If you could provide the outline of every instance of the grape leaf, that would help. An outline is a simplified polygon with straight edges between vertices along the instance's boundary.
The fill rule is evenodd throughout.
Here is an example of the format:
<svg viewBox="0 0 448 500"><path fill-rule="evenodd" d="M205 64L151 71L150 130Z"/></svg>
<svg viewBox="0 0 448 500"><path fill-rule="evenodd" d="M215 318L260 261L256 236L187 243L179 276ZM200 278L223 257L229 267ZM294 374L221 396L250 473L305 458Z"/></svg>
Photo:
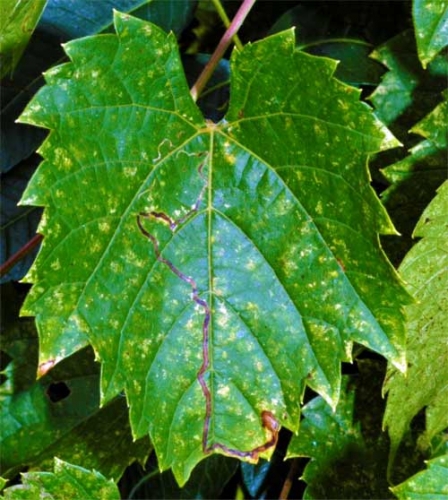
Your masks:
<svg viewBox="0 0 448 500"><path fill-rule="evenodd" d="M2 14L0 18L0 79L13 71L17 64L45 7L47 0L2 0Z"/></svg>
<svg viewBox="0 0 448 500"><path fill-rule="evenodd" d="M448 0L413 0L413 6L412 11L419 57L425 69L427 65L442 49L448 45Z"/></svg>
<svg viewBox="0 0 448 500"><path fill-rule="evenodd" d="M438 499L442 500L448 498L448 484L447 480L448 474L448 455L443 455L427 462L428 467L427 470L420 472L402 483L391 488L392 492L396 495L399 500L406 500L413 499L417 500L425 498L432 499Z"/></svg>
<svg viewBox="0 0 448 500"><path fill-rule="evenodd" d="M8 500L28 500L32 498L43 498L51 500L77 500L81 498L87 500L107 500L120 499L120 495L116 486L112 480L108 480L102 475L94 470L92 471L76 466L55 458L54 463L54 472L30 472L22 474L22 478L23 484L17 485L7 488L3 491L4 497Z"/></svg>
<svg viewBox="0 0 448 500"><path fill-rule="evenodd" d="M407 307L408 339L408 352L409 368L405 377L391 367L385 383L385 389L389 394L383 423L388 427L391 440L391 452L392 458L413 417L426 405L426 438L427 446L433 436L448 426L448 392L446 382L448 378L448 351L446 347L446 327L448 320L448 239L447 221L448 217L448 182L444 182L437 195L424 212L413 234L422 238L406 256L399 269L401 274L408 284L409 291L413 292L418 302Z"/></svg>
<svg viewBox="0 0 448 500"><path fill-rule="evenodd" d="M46 207L39 231L46 235L38 259L26 279L34 284L21 313L36 316L40 338L40 363L59 360L90 342L102 364L102 403L126 389L134 438L150 434L162 470L172 467L178 481L183 485L195 464L212 450L251 461L271 455L279 424L297 431L301 396L306 383L335 407L339 396L341 360L350 360L353 341L382 353L398 367L404 367L402 305L410 299L378 245L378 232L394 233L393 226L369 184L366 162L369 154L397 143L359 99L359 91L332 78L337 63L296 52L292 30L234 51L231 63L231 102L224 121L218 124L206 122L191 99L182 70L175 37L148 23L117 13L114 20L117 34L89 37L64 46L71 62L46 72L47 84L22 114L21 121L52 130L40 151L45 159L25 192L22 203Z"/></svg>

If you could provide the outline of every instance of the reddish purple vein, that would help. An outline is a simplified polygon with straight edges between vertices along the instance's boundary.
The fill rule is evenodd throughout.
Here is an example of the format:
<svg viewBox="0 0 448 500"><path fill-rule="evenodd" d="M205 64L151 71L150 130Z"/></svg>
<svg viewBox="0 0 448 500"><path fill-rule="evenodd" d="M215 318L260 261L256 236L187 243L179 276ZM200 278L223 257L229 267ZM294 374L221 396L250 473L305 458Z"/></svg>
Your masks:
<svg viewBox="0 0 448 500"><path fill-rule="evenodd" d="M202 162L198 169L199 176L204 180L204 184L197 199L190 210L180 218L174 219L164 212L155 211L138 213L137 224L141 233L152 242L155 255L157 260L168 267L172 273L191 287L192 293L192 300L202 308L204 313L204 318L202 326L202 364L197 374L197 378L202 390L205 400L206 408L202 439L202 447L205 454L217 449L221 450L226 454L242 458L246 457L257 460L260 453L276 445L280 426L271 411L262 411L261 416L262 424L268 431L270 436L267 442L249 451L242 451L230 448L220 443L208 445L211 416L212 411L211 394L205 379L205 375L210 366L210 330L211 310L208 302L200 297L197 284L195 280L181 271L169 260L162 255L159 243L155 236L144 227L142 219L152 219L162 221L168 225L173 232L199 210L208 184L202 173L205 162Z"/></svg>

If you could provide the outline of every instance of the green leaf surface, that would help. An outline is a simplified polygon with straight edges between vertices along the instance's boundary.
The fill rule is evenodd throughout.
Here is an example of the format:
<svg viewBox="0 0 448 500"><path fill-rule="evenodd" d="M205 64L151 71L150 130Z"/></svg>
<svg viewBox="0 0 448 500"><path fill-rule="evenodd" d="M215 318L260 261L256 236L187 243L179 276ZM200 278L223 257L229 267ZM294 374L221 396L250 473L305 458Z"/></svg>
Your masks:
<svg viewBox="0 0 448 500"><path fill-rule="evenodd" d="M22 203L46 206L41 228L45 242L27 280L35 283L21 313L36 316L40 337L40 361L61 359L90 342L102 364L102 398L104 403L125 388L134 437L150 434L162 470L171 467L182 485L197 462L212 450L251 460L271 454L274 433L261 426L262 412L271 412L280 424L292 430L298 429L300 400L306 383L334 406L339 398L340 361L350 359L352 343L356 341L386 356L399 367L403 365L403 318L399 307L409 299L378 245L378 233L394 233L394 229L370 186L366 165L368 155L397 143L359 99L359 92L332 78L336 63L297 52L291 30L233 52L231 64L231 102L225 120L218 124L205 121L190 96L181 67L175 38L149 24L118 13L115 18L116 34L82 39L64 46L71 61L46 73L47 85L28 106L20 120L53 130L39 152L46 158L24 194Z"/></svg>
<svg viewBox="0 0 448 500"><path fill-rule="evenodd" d="M448 0L413 0L412 11L419 57L425 69L428 65L441 50L448 45Z"/></svg>
<svg viewBox="0 0 448 500"><path fill-rule="evenodd" d="M118 489L112 480L109 480L95 470L88 470L82 467L76 466L55 458L54 465L54 472L30 472L22 474L22 484L13 486L5 489L3 493L6 500L27 500L40 498L44 498L50 500L109 500L120 499L120 495Z"/></svg>
<svg viewBox="0 0 448 500"><path fill-rule="evenodd" d="M384 423L388 428L391 440L393 456L412 419L422 408L426 407L426 446L435 434L448 427L448 391L446 382L448 378L448 351L446 347L446 328L448 318L448 182L445 182L434 199L424 212L415 229L414 236L422 238L406 256L399 269L401 274L408 284L408 289L417 299L416 303L407 307L408 341L408 355L409 367L405 376L391 367L385 385L388 397Z"/></svg>
<svg viewBox="0 0 448 500"><path fill-rule="evenodd" d="M2 0L2 14L0 17L0 78L3 78L6 74L12 73L18 62L45 7L47 0Z"/></svg>
<svg viewBox="0 0 448 500"><path fill-rule="evenodd" d="M420 472L399 485L390 488L399 500L420 500L424 499L439 500L445 500L448 496L448 455L443 455L427 462L428 467L427 470Z"/></svg>

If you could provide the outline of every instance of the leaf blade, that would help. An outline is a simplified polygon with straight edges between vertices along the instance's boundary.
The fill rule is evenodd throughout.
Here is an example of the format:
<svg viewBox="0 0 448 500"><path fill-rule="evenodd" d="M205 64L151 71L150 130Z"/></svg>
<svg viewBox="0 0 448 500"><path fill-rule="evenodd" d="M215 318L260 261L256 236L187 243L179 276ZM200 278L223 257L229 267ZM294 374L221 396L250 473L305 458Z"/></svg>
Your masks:
<svg viewBox="0 0 448 500"><path fill-rule="evenodd" d="M195 464L213 450L253 461L260 454L269 457L276 435L260 418L270 411L280 423L295 431L298 426L300 400L306 383L335 405L339 395L341 359L350 359L352 342L358 341L386 355L399 366L402 362L402 326L397 304L408 299L379 246L377 233L394 229L369 185L365 164L369 153L394 144L394 139L358 100L360 93L331 78L336 65L294 51L294 40L291 32L249 46L233 57L233 99L225 121L217 125L204 121L189 94L174 39L153 26L117 13L115 19L117 35L86 38L65 46L72 62L46 73L47 85L30 105L21 119L54 130L40 151L46 159L24 195L23 203L45 205L44 243L38 261L26 279L36 282L22 312L37 315L42 343L41 362L48 357L59 359L89 341L102 363L102 398L105 403L125 387L130 405L130 416L134 437L150 434L162 469L172 467L179 482L184 484ZM306 164L304 158L323 164L314 147L330 152L325 131L311 148L303 140L296 148L283 149L268 120L281 129L281 103L251 97L250 93L270 92L278 85L277 68L286 73L292 61L295 70L306 67L305 76L315 71L320 75L322 88L329 86L324 107L310 87L298 99L290 92L286 101L295 120L285 138L291 143L300 136L309 137L313 125L323 122L354 140L354 148L331 154L321 179L304 178L316 205L308 205L293 174L280 172L282 166ZM340 207L333 226L319 221L319 191L311 186L332 179L332 168L346 168L337 187L349 184L341 197L328 200L335 211L344 199L346 190L361 190L361 211L368 222L369 236L362 243L361 222ZM356 275L368 276L374 287L373 269L392 286L375 304ZM76 192L79 200L90 200L88 212L65 202ZM316 118L301 110L306 97L312 98ZM349 235L359 234L353 247L340 242ZM244 80L258 73L264 77L245 86ZM265 151L259 137L273 144L273 151ZM343 142L343 136L335 134L334 145ZM275 47L278 58L266 57ZM364 268L356 254L363 253ZM385 311L383 321L374 317Z"/></svg>

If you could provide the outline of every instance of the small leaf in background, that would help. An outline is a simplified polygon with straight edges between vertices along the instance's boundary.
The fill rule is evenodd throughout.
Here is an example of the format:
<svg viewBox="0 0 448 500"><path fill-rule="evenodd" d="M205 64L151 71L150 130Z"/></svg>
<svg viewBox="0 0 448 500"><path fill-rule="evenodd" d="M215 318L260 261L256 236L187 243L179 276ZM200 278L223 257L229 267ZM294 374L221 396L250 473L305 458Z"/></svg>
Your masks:
<svg viewBox="0 0 448 500"><path fill-rule="evenodd" d="M391 490L399 500L409 500L414 499L416 500L425 498L430 499L438 499L442 500L448 498L448 455L443 455L427 462L427 470L418 473L399 485L392 487Z"/></svg>
<svg viewBox="0 0 448 500"><path fill-rule="evenodd" d="M0 387L1 412L2 424L0 467L3 475L10 477L25 466L53 467L49 463L54 456L70 458L73 463L94 468L117 480L129 464L135 460L144 461L151 449L147 438L133 442L130 430L127 405L124 397L118 397L103 408L99 408L99 365L94 363L91 351L82 351L61 363L35 383L37 360L37 338L34 326L27 318L11 322L8 318L3 318L5 328L1 337L1 351L11 360L2 373L7 377ZM2 292L11 295L3 285Z"/></svg>
<svg viewBox="0 0 448 500"><path fill-rule="evenodd" d="M47 498L57 500L120 500L120 495L118 489L112 480L109 480L95 470L88 470L82 467L76 466L55 458L54 461L54 472L28 472L22 474L22 484L9 487L4 490L3 493L6 500L27 500L41 498Z"/></svg>
<svg viewBox="0 0 448 500"><path fill-rule="evenodd" d="M424 69L428 65L441 50L448 45L448 0L413 0L412 5L412 11L419 57Z"/></svg>
<svg viewBox="0 0 448 500"><path fill-rule="evenodd" d="M343 388L338 406L335 413L321 397L314 398L303 409L303 418L298 435L292 437L286 458L299 457L311 457L310 462L306 466L301 478L308 484L303 498L314 499L328 498L341 500L349 498L357 499L390 498L388 471L389 440L387 434L382 431L382 417L385 403L381 393L381 388L385 369L383 361L368 359L361 359L356 362L360 373L343 377ZM403 454L391 472L392 479L399 482L423 468L423 456L413 453L415 442L406 442L403 448Z"/></svg>
<svg viewBox="0 0 448 500"><path fill-rule="evenodd" d="M414 236L422 238L406 256L399 269L403 278L407 283L408 290L415 296L417 302L407 307L408 341L408 359L409 365L406 375L402 375L391 367L385 383L385 390L388 394L384 423L388 429L391 440L391 454L393 458L400 442L408 429L412 419L420 410L426 407L426 433L422 444L428 447L433 436L448 426L448 351L447 347L448 299L448 182L445 182L434 199L424 212L414 231Z"/></svg>
<svg viewBox="0 0 448 500"><path fill-rule="evenodd" d="M376 428L377 445L372 447L373 441L364 438L363 429L371 423L367 420L359 421L356 414L355 397L357 384L344 376L340 400L335 413L321 397L314 398L303 409L303 417L298 436L293 436L289 446L287 458L298 457L312 457L305 469L302 478L308 485L303 497L308 499L331 498L335 499L356 498L387 498L388 485L386 475L386 463L384 456L384 439L380 434L380 427ZM374 413L375 407L372 407L370 412ZM371 375L376 376L372 370ZM373 431L368 429L368 433Z"/></svg>
<svg viewBox="0 0 448 500"><path fill-rule="evenodd" d="M1 477L0 478L0 491L3 490L3 489L7 483L7 480Z"/></svg>
<svg viewBox="0 0 448 500"><path fill-rule="evenodd" d="M166 30L173 30L178 36L191 20L197 0L103 0L99 1L83 0L49 0L38 27L46 32L59 37L64 41L90 35L109 30L113 25L113 9L118 10L142 19L148 20Z"/></svg>
<svg viewBox="0 0 448 500"><path fill-rule="evenodd" d="M314 55L328 57L339 61L336 71L334 76L344 82L357 87L366 86L376 86L385 70L379 63L369 58L369 54L373 50L373 46L361 37L362 32L358 27L348 24L341 25L339 20L336 24L334 17L335 13L332 9L324 4L313 4L309 3L297 6L283 14L271 29L269 33L276 33L291 27L295 26L297 30L297 45L299 49Z"/></svg>
<svg viewBox="0 0 448 500"><path fill-rule="evenodd" d="M396 36L379 47L372 53L371 57L385 65L390 70L384 75L381 83L369 98L375 107L376 113L384 123L390 126L395 135L408 147L408 131L413 125L422 119L437 105L442 101L441 92L445 90L448 73L448 63L444 54L440 55L431 63L426 71L422 69L417 56L414 36L411 29Z"/></svg>
<svg viewBox="0 0 448 500"><path fill-rule="evenodd" d="M134 438L150 434L162 470L172 467L177 480L184 485L194 466L213 450L255 461L259 449L267 459L272 452L273 434L262 426L261 417L270 411L282 425L294 431L298 428L300 399L306 383L334 406L339 398L340 361L350 359L353 341L382 353L399 367L403 365L403 320L400 306L410 300L378 245L378 233L394 233L394 229L369 183L366 161L371 153L397 144L395 140L359 99L359 91L332 78L336 63L297 52L291 30L248 46L234 53L231 63L232 94L226 120L217 125L205 121L189 94L175 39L154 26L122 14L115 15L116 34L82 39L65 45L71 62L47 72L47 84L30 104L20 120L54 130L40 150L45 159L24 194L22 202L46 207L41 229L45 237L39 257L26 279L35 283L22 312L36 316L41 340L40 363L63 358L89 341L102 365L102 394L104 403L126 390ZM81 206L68 200L82 200Z"/></svg>
<svg viewBox="0 0 448 500"><path fill-rule="evenodd" d="M413 126L410 132L426 138L410 149L408 156L382 170L383 175L392 185L382 193L383 201L393 218L402 237L383 242L389 256L394 255L394 262L400 263L403 258L413 245L412 233L417 222L424 210L433 198L437 190L447 177L447 157L446 118L448 114L448 102L445 100L434 109L420 122Z"/></svg>
<svg viewBox="0 0 448 500"><path fill-rule="evenodd" d="M38 158L33 160L24 162L19 166L6 174L2 175L1 208L1 221L0 232L1 236L0 247L0 262L3 263L26 244L35 235L38 223L42 214L42 210L29 207L19 207L17 205L29 180L34 172L38 163ZM34 260L37 253L37 249L31 252L7 273L5 276L1 277L0 283L4 283L12 280L18 281L25 275Z"/></svg>
<svg viewBox="0 0 448 500"><path fill-rule="evenodd" d="M17 65L46 5L47 0L2 0L2 13L0 17L0 78L12 73Z"/></svg>
<svg viewBox="0 0 448 500"><path fill-rule="evenodd" d="M152 464L152 471L141 477L139 479L135 478L132 482L134 486L131 491L123 491L123 487L120 488L124 497L130 500L135 499L155 500L162 499L184 500L191 499L209 499L220 498L222 492L228 482L237 471L239 463L236 459L218 455L212 455L199 463L192 473L187 483L181 489L171 471L167 471L160 473L156 464ZM127 475L121 480L121 485L127 481ZM130 474L128 469L126 474Z"/></svg>

